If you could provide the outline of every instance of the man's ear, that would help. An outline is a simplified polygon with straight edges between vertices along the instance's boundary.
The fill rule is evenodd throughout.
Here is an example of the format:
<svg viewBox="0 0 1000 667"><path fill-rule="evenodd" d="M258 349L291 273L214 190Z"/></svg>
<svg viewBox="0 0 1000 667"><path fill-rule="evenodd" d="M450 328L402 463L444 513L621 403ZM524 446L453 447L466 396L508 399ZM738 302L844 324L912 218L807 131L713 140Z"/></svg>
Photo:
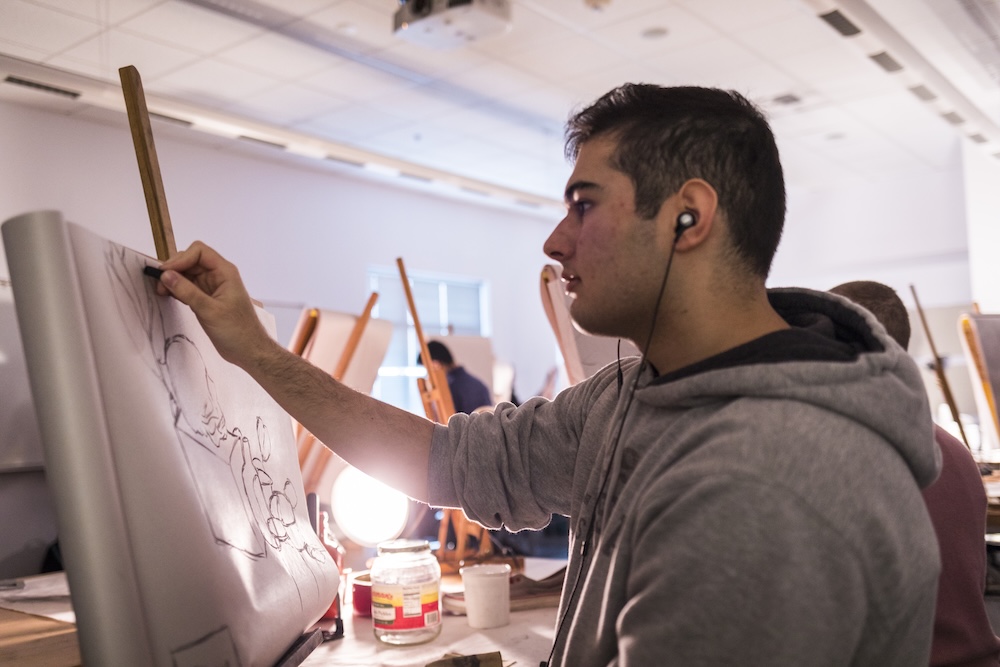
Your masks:
<svg viewBox="0 0 1000 667"><path fill-rule="evenodd" d="M702 179L694 178L685 182L673 197L674 206L669 207L672 219L668 221L674 235L676 250L682 251L694 248L702 244L709 236L715 223L718 210L718 195L714 187Z"/></svg>

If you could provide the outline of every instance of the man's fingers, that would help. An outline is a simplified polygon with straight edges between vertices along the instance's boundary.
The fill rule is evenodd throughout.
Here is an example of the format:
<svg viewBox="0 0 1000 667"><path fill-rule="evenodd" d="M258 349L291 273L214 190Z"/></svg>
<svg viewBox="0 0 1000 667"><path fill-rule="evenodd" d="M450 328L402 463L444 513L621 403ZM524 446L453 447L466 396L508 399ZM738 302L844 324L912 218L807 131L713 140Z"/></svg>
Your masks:
<svg viewBox="0 0 1000 667"><path fill-rule="evenodd" d="M178 253L162 263L161 268L181 272L185 272L196 267L203 270L210 270L218 268L225 260L215 251L210 247L199 241L195 241L190 247Z"/></svg>
<svg viewBox="0 0 1000 667"><path fill-rule="evenodd" d="M174 298L192 308L196 315L200 315L203 308L205 308L211 300L209 296L204 293L201 288L173 269L164 271L160 278L160 282L166 287Z"/></svg>

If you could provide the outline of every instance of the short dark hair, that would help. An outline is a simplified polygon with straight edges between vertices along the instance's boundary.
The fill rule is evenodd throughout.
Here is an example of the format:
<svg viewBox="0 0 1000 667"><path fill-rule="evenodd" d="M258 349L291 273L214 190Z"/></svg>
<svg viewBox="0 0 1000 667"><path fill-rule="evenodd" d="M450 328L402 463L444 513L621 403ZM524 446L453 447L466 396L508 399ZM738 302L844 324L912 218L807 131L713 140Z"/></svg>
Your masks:
<svg viewBox="0 0 1000 667"><path fill-rule="evenodd" d="M608 92L591 105L571 117L566 128L566 157L575 161L584 142L607 135L618 142L611 164L630 178L635 188L635 210L645 220L655 216L665 200L691 178L700 178L711 184L719 195L719 205L728 220L733 247L737 255L753 273L766 278L781 237L786 207L784 179L775 139L764 115L754 104L735 91L696 87L664 87L648 84L625 84Z"/></svg>
<svg viewBox="0 0 1000 667"><path fill-rule="evenodd" d="M902 348L907 349L911 333L911 328L907 309L894 289L881 283L863 280L844 283L829 290L829 292L842 296L870 311L885 328L887 332Z"/></svg>
<svg viewBox="0 0 1000 667"><path fill-rule="evenodd" d="M450 366L454 364L454 359L449 349L442 343L436 340L432 340L427 342L428 353L432 360L440 363L446 366ZM423 364L421 354L418 353L417 362L418 366Z"/></svg>

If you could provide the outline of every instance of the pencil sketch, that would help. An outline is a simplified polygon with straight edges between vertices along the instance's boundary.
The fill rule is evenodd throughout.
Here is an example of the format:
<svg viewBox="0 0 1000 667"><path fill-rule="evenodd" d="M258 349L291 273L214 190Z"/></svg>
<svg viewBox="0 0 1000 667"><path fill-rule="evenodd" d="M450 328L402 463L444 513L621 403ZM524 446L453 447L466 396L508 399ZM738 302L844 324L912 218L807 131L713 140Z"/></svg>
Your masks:
<svg viewBox="0 0 1000 667"><path fill-rule="evenodd" d="M247 437L241 428L228 422L212 378L208 373L201 352L186 335L168 333L163 312L151 280L141 278L142 258L115 244L110 244L106 255L108 271L122 318L134 342L149 350L148 366L167 390L176 431L202 499L202 505L216 541L234 548L253 558L264 558L267 554L265 544L277 552L288 547L322 564L326 559L326 551L306 535L293 514L298 502L291 479L286 478L276 485L268 469L271 453L271 442L267 426L256 416L252 439ZM245 514L249 530L233 530L233 513Z"/></svg>
<svg viewBox="0 0 1000 667"><path fill-rule="evenodd" d="M216 543L253 560L266 559L273 552L286 563L301 600L300 582L329 577L330 558L307 523L297 520L296 511L301 501L296 483L275 462L271 432L265 420L236 404L223 401L199 347L173 323L167 298L157 296L152 280L141 275L146 262L140 255L110 242L105 254L107 270L120 316L134 345L141 351L145 365L165 390L176 437L185 458L207 522ZM293 445L290 457L296 460Z"/></svg>
<svg viewBox="0 0 1000 667"><path fill-rule="evenodd" d="M309 521L290 417L249 375L220 357L190 309L172 298L157 296L155 280L142 272L151 260L63 219L57 212L43 210L3 223L3 240L14 271L17 299L34 305L17 313L51 484L60 522L60 539L77 614L81 653L84 664L171 667L271 667L331 605L340 582L339 572ZM273 317L259 309L260 321L273 331Z"/></svg>

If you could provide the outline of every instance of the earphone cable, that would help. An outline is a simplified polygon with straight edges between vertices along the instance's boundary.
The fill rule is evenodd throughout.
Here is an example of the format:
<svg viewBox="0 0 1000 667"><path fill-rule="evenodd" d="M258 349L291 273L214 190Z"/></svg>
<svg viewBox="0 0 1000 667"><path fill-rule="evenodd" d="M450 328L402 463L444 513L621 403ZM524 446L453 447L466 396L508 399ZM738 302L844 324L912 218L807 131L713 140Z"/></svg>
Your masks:
<svg viewBox="0 0 1000 667"><path fill-rule="evenodd" d="M551 648L547 659L540 663L540 667L549 667L554 657L557 644L579 588L583 572L585 568L589 542L592 536L598 509L610 478L610 472L623 430L625 421L630 411L639 380L648 365L647 355L652 342L667 281L671 268L677 241L685 229L679 229L672 245L653 311L653 315L645 343L642 350L640 364L631 384L615 433L609 453L609 466L604 471L601 484L590 513L590 519L579 550L581 561L561 615L557 624ZM619 342L619 378L621 378L620 340Z"/></svg>

